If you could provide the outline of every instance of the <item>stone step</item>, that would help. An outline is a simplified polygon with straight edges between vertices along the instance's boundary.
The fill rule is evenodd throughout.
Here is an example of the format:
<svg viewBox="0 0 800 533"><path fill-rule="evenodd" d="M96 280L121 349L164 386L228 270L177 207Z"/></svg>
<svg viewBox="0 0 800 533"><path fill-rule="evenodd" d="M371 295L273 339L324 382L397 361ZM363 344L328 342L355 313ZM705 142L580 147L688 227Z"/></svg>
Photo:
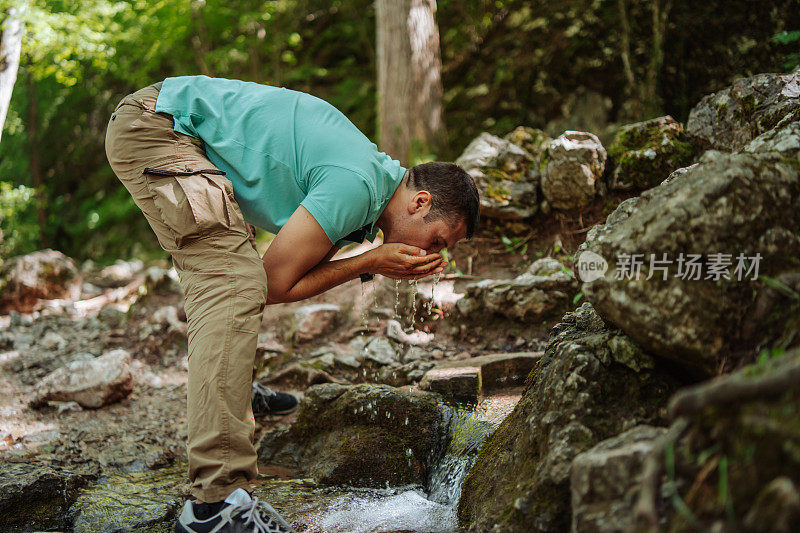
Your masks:
<svg viewBox="0 0 800 533"><path fill-rule="evenodd" d="M419 385L421 389L439 393L446 398L459 402L477 403L480 397L488 391L517 386L523 384L527 376L542 356L543 352L518 352L483 355L462 360L443 362L426 373Z"/></svg>

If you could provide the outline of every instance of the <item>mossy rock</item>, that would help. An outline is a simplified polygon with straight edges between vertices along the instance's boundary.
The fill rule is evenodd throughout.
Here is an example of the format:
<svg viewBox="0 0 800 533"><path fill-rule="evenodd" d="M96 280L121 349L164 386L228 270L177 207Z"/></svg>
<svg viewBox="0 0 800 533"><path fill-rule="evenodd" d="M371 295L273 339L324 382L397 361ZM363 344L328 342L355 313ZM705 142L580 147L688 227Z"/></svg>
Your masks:
<svg viewBox="0 0 800 533"><path fill-rule="evenodd" d="M546 144L546 137L541 137L536 130L519 128L503 139L487 133L482 133L471 142L455 162L474 178L481 195L481 215L500 220L518 220L528 218L534 215L538 208L537 188L539 181L538 153L543 149L541 143ZM509 140L510 137L537 149L537 154L531 154L519 144Z"/></svg>
<svg viewBox="0 0 800 533"><path fill-rule="evenodd" d="M800 120L800 97L793 88L800 82L800 69L796 69L793 73L787 75L774 73L764 73L749 77L736 79L730 86L718 92L707 95L691 110L687 122L687 133L704 149L711 149L729 152L739 150L756 137L774 128L786 117L793 117L792 120Z"/></svg>
<svg viewBox="0 0 800 533"><path fill-rule="evenodd" d="M428 476L432 454L439 440L443 421L443 413L440 396L430 393L412 393L384 385L366 385L347 386L332 384L310 386L299 410L296 422L287 430L267 434L259 447L259 460L296 469L323 484L346 484L372 487L397 486L407 484L424 484Z"/></svg>
<svg viewBox="0 0 800 533"><path fill-rule="evenodd" d="M0 468L0 531L61 530L69 528L68 510L77 496L79 489L94 479L93 475L64 470L57 466L36 462L30 463L1 463Z"/></svg>
<svg viewBox="0 0 800 533"><path fill-rule="evenodd" d="M168 533L173 530L175 519L184 501L179 492L179 487L184 481L185 464L179 463L172 467L162 469L129 473L104 477L88 488L83 490L70 509L70 516L74 521L73 532L78 533L107 533L123 531L129 532Z"/></svg>
<svg viewBox="0 0 800 533"><path fill-rule="evenodd" d="M615 164L611 185L613 189L647 189L660 183L676 169L687 166L693 162L696 154L696 149L685 132L682 125L669 116L665 116L647 121L628 125L621 128L608 148L608 154Z"/></svg>
<svg viewBox="0 0 800 533"><path fill-rule="evenodd" d="M570 523L570 505L569 472L572 458L601 441L640 423L662 424L661 410L677 383L629 338L616 329L605 324L587 303L565 317L553 331L544 356L529 376L522 399L484 446L464 483L458 510L459 523L464 529L487 531L495 525L503 532L567 531Z"/></svg>

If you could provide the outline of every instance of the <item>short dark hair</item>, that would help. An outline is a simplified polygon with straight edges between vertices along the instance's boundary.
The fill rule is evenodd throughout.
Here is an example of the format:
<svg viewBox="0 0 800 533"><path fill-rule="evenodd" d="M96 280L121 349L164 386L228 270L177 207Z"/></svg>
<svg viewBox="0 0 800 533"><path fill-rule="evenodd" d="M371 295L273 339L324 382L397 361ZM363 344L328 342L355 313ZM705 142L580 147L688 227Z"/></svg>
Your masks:
<svg viewBox="0 0 800 533"><path fill-rule="evenodd" d="M441 219L451 221L464 220L466 225L466 238L470 239L477 228L479 221L479 194L473 178L457 164L441 162L430 162L418 165L409 169L405 178L406 186L416 191L425 190L431 194L431 209L424 219L428 222Z"/></svg>

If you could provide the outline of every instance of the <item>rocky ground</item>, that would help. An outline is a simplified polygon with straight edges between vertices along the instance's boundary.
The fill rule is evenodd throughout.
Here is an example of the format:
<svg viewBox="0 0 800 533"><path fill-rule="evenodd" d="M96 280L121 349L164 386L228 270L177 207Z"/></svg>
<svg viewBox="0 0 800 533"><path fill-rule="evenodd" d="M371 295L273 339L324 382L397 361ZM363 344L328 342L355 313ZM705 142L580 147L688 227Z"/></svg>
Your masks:
<svg viewBox="0 0 800 533"><path fill-rule="evenodd" d="M482 133L457 160L474 176L482 192L483 229L475 238L450 251L453 264L441 279L412 285L379 278L367 284L350 283L305 302L266 308L253 375L263 385L297 393L304 400L295 415L258 420L256 437L261 472L256 493L270 501L301 531L625 531L637 530L792 531L800 529L800 437L796 391L800 333L800 73L746 77L697 103L685 127L668 116L619 128L607 149L593 133L567 131L555 138L522 126L502 138ZM168 265L121 261L103 269L46 250L4 261L0 275L0 517L2 530L167 531L187 492L185 469L186 326L180 290ZM397 508L425 510L414 519L397 519Z"/></svg>

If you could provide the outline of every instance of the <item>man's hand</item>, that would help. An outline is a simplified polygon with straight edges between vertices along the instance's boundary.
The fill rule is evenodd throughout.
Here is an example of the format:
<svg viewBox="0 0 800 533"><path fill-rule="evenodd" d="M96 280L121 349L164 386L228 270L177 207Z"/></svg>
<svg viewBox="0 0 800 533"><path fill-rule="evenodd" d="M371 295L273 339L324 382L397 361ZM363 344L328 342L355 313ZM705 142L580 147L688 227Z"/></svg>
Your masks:
<svg viewBox="0 0 800 533"><path fill-rule="evenodd" d="M367 252L373 265L370 273L377 273L393 279L406 280L418 279L433 274L442 272L446 264L439 253L428 254L425 250L412 246L400 243L387 243Z"/></svg>

